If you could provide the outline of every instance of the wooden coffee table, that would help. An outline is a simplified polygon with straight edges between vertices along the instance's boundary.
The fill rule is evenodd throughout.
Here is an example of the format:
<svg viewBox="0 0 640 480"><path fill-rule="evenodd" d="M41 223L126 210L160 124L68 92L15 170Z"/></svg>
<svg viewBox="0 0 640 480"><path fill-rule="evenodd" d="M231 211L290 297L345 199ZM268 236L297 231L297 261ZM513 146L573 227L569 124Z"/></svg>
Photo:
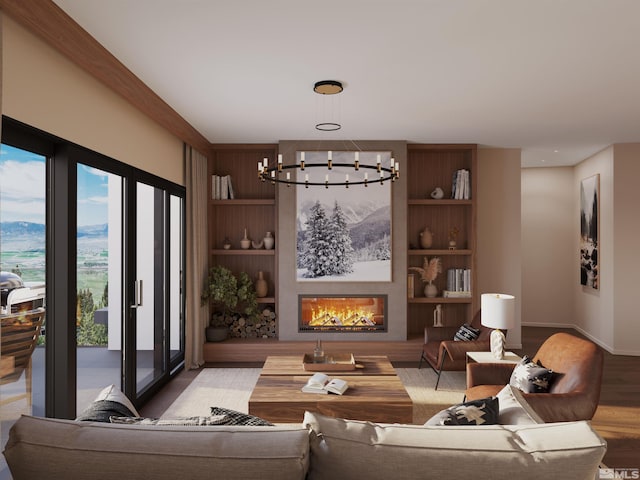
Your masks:
<svg viewBox="0 0 640 480"><path fill-rule="evenodd" d="M305 410L335 417L385 423L413 423L413 408L412 401L386 357L356 357L356 364L361 362L364 367L346 371L328 372L331 377L345 377L350 387L343 395L304 393L300 390L314 372L305 372L302 367L302 356L296 356L299 360L298 367L292 357L268 357L262 372L249 400L249 413L260 417L275 423L297 423L302 422Z"/></svg>

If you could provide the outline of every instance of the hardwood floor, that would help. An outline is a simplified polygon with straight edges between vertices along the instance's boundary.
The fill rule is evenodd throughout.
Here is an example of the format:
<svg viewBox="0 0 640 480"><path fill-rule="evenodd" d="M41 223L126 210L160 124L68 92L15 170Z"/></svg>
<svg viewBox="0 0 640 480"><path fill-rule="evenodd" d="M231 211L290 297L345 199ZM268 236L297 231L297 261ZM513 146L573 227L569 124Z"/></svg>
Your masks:
<svg viewBox="0 0 640 480"><path fill-rule="evenodd" d="M640 462L640 399L640 357L612 355L605 351L604 360L604 370L599 407L592 421L593 426L609 445L603 462L610 468L640 468ZM191 381L199 371L184 371L173 380L141 410L144 416L160 416ZM533 355L546 338L556 332L563 331L579 336L583 336L571 329L532 327L523 327L522 332L523 349L515 353ZM415 362L393 362L396 367L408 367L417 366L420 346L416 345ZM240 363L208 364L207 366L226 366L252 367L261 366L261 363Z"/></svg>

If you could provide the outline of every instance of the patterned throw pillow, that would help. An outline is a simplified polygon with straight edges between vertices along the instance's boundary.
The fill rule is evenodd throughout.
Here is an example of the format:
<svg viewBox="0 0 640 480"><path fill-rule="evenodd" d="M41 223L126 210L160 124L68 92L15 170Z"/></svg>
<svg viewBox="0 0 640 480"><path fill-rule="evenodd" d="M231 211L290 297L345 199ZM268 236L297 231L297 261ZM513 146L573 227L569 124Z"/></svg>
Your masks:
<svg viewBox="0 0 640 480"><path fill-rule="evenodd" d="M142 417L110 416L110 423L136 425L150 425L165 426L169 425L174 426L195 426L218 425L225 424L226 420L226 415L217 415L208 417L202 416L186 417L170 419L148 418Z"/></svg>
<svg viewBox="0 0 640 480"><path fill-rule="evenodd" d="M136 417L140 416L132 403L119 388L112 384L102 390L94 400L76 419L78 421L85 421L108 422L111 416L129 416Z"/></svg>
<svg viewBox="0 0 640 480"><path fill-rule="evenodd" d="M211 415L215 416L218 415L225 415L225 421L221 424L228 425L260 426L272 426L275 425L263 419L258 417L233 410L220 407L211 407Z"/></svg>
<svg viewBox="0 0 640 480"><path fill-rule="evenodd" d="M454 341L472 341L477 339L481 330L471 327L470 325L464 324L459 328L454 337Z"/></svg>
<svg viewBox="0 0 640 480"><path fill-rule="evenodd" d="M428 426L439 425L493 425L498 424L499 414L499 401L497 397L488 397L481 399L475 400L455 405L438 413L424 424Z"/></svg>
<svg viewBox="0 0 640 480"><path fill-rule="evenodd" d="M554 375L553 371L542 366L537 363L532 362L528 356L524 356L520 363L517 364L512 373L509 384L517 388L526 393L545 393L549 391Z"/></svg>

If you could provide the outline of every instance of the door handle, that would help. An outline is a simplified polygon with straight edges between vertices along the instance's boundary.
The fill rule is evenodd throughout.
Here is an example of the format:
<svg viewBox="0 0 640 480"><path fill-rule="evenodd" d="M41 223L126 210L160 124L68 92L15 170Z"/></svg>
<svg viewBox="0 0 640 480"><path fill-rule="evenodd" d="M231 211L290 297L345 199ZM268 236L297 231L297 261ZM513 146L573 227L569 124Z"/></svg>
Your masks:
<svg viewBox="0 0 640 480"><path fill-rule="evenodd" d="M131 306L132 310L143 306L143 280L138 280L134 282L134 296L133 303Z"/></svg>

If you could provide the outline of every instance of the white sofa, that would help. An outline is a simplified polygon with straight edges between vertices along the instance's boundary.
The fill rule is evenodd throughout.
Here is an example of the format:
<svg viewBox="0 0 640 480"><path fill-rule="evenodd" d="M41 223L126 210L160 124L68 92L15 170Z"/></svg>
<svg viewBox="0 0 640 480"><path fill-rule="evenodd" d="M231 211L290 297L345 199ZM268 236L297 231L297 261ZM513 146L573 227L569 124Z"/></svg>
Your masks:
<svg viewBox="0 0 640 480"><path fill-rule="evenodd" d="M178 478L193 480L217 478L226 480L241 479L277 480L298 479L319 480L325 479L410 480L431 478L462 479L477 478L535 480L542 478L557 478L583 480L597 478L598 466L606 451L606 444L587 421L545 424L472 426L426 426L372 423L337 419L307 412L301 426L160 426L126 425L51 419L23 416L13 425L4 453L15 480L134 479L174 480Z"/></svg>

